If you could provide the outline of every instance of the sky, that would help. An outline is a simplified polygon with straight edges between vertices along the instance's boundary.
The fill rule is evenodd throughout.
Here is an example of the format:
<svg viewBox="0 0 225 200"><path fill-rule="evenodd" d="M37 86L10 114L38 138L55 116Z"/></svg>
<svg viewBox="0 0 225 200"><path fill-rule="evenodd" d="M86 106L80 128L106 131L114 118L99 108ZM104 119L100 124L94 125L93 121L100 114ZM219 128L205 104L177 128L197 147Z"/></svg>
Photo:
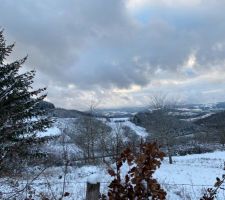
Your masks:
<svg viewBox="0 0 225 200"><path fill-rule="evenodd" d="M4 34L8 44L15 42L16 45L13 52L7 61L12 61L28 55L28 60L24 66L24 70L36 69L36 74L34 88L47 87L48 93L47 100L53 103L58 107L83 110L87 109L94 101L102 108L111 108L133 106L148 106L151 97L160 93L167 94L184 103L211 103L225 100L225 0L84 0L19 0L0 0L0 27L4 29Z"/></svg>

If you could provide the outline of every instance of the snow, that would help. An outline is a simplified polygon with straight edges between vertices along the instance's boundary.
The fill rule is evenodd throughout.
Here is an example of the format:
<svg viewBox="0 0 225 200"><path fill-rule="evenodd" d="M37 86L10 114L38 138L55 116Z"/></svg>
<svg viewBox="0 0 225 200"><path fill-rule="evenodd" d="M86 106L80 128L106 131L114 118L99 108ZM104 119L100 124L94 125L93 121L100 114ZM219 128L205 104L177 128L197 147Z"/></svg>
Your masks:
<svg viewBox="0 0 225 200"><path fill-rule="evenodd" d="M110 121L113 122L124 122L129 120L129 118L125 117L123 118L110 118Z"/></svg>
<svg viewBox="0 0 225 200"><path fill-rule="evenodd" d="M162 186L167 192L167 200L200 199L206 188L213 186L217 177L221 177L224 172L223 167L225 156L225 151L216 151L218 152L173 157L174 164L169 164L167 158L163 161L161 167L155 172L154 177L160 182ZM66 179L66 189L70 194L70 196L64 199L74 199L81 200L85 198L86 184L87 182L94 183L101 182L101 192L107 193L107 187L112 179L107 173L107 166L84 166L82 167L70 167ZM62 180L57 177L63 174L63 167L54 167L47 169L44 176L48 176L48 180L51 185L51 188L54 193L59 195L62 188ZM33 187L37 193L42 191L50 194L47 186L43 183L47 181L42 177L41 177L33 183ZM225 192L221 189L217 199L225 199ZM129 166L125 165L122 170L123 174L127 171Z"/></svg>
<svg viewBox="0 0 225 200"><path fill-rule="evenodd" d="M191 196L191 199L198 199L202 196L203 190L209 187L212 187L215 182L216 177L221 177L224 172L223 169L223 165L225 156L225 152L215 152L213 153L199 154L180 157L178 156L174 157L174 164L170 165L167 158L164 160L161 167L156 171L155 176L167 191L169 200L180 200L185 199L183 195ZM106 174L106 170L95 168L95 175L91 174L86 179L82 177L82 181L90 181L90 179L93 183L100 182L104 182L102 185L102 189L106 192L107 188L105 182L110 182L111 177ZM92 168L89 166L88 168L84 167L81 173L90 171ZM222 190L220 194L222 200L224 194ZM126 171L126 169L123 169L122 172ZM179 192L181 196L179 196Z"/></svg>
<svg viewBox="0 0 225 200"><path fill-rule="evenodd" d="M62 130L65 128L71 127L73 123L74 124L75 124L77 119L75 118L55 118L56 121L54 123L52 127L47 129L47 130L43 132L39 132L37 133L37 137L53 136L57 136L61 135Z"/></svg>
<svg viewBox="0 0 225 200"><path fill-rule="evenodd" d="M63 143L57 142L49 142L48 145L44 146L42 150L45 152L47 152L54 155L63 155L64 151L64 147L66 150L66 151L68 155L70 158L74 156L75 154L77 157L81 157L82 153L82 149L81 151L75 144L71 143L66 143L65 147L64 146Z"/></svg>
<svg viewBox="0 0 225 200"><path fill-rule="evenodd" d="M214 153L197 154L193 155L181 156L177 156L173 158L174 162L172 165L168 163L168 159L164 160L161 167L156 172L154 176L158 178L160 183L168 190L168 199L178 199L176 200L184 199L185 194L191 198L189 199L200 199L204 192L206 188L213 187L216 177L222 177L222 174L224 174L223 166L224 164L225 152L212 152ZM224 197L224 191L220 191L220 198ZM178 191L186 193L181 196L177 195Z"/></svg>
<svg viewBox="0 0 225 200"><path fill-rule="evenodd" d="M133 123L129 121L125 121L123 124L126 126L130 127L133 131L135 131L138 136L139 134L139 136L144 138L148 136L149 134L146 130L145 128L138 126Z"/></svg>
<svg viewBox="0 0 225 200"><path fill-rule="evenodd" d="M54 126L50 128L49 128L44 132L39 132L37 133L37 137L41 137L52 136L57 136L61 135L61 132L59 128L55 126Z"/></svg>
<svg viewBox="0 0 225 200"><path fill-rule="evenodd" d="M145 128L138 126L130 121L129 122L128 118L121 118L120 117L119 122L117 122L118 118L114 118L116 119L112 119L110 123L109 121L107 124L108 125L114 130L115 130L119 127L117 126L122 126L122 127L126 126L130 127L133 131L135 131L137 135L144 138L148 136L149 134L146 130Z"/></svg>
<svg viewBox="0 0 225 200"><path fill-rule="evenodd" d="M100 181L101 179L101 175L99 174L94 174L90 175L87 179L87 182L92 184L96 184L97 183L102 181Z"/></svg>
<svg viewBox="0 0 225 200"><path fill-rule="evenodd" d="M213 114L215 113L207 113L209 114L205 114L205 115L193 118L186 119L186 121L193 121L206 118L212 115Z"/></svg>

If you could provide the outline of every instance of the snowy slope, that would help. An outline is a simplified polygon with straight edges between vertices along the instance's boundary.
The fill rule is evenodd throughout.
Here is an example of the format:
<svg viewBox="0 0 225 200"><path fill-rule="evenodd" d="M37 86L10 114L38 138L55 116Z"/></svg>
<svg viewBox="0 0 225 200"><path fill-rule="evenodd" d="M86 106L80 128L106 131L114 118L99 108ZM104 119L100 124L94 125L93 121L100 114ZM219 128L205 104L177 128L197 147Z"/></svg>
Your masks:
<svg viewBox="0 0 225 200"><path fill-rule="evenodd" d="M124 122L124 125L130 127L134 132L135 130L136 134L140 136L140 137L144 137L144 138L148 136L149 134L146 130L145 128L138 126L133 123L129 121Z"/></svg>
<svg viewBox="0 0 225 200"><path fill-rule="evenodd" d="M53 136L57 136L61 135L61 131L60 130L57 126L52 126L54 127L49 128L44 132L39 132L37 133L37 137Z"/></svg>
<svg viewBox="0 0 225 200"><path fill-rule="evenodd" d="M133 131L135 131L137 135L144 138L148 136L149 134L146 130L145 128L141 127L136 125L130 121L129 122L129 118L112 118L110 123L109 121L107 124L108 125L114 130L119 126L126 126L130 127Z"/></svg>

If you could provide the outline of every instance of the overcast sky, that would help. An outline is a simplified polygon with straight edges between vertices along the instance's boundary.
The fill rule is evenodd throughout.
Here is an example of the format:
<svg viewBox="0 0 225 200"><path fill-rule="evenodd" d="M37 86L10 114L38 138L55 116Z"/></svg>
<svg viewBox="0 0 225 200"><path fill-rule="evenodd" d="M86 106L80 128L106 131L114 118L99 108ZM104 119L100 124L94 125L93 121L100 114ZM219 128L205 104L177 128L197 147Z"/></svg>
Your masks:
<svg viewBox="0 0 225 200"><path fill-rule="evenodd" d="M52 102L59 107L79 109L87 109L91 101L99 102L100 107L140 106L148 104L150 95L160 93L166 93L183 102L203 103L221 101L225 101L225 0L18 0L0 0L0 25L5 31L5 36L8 43L16 42L16 46L9 60L20 58L28 54L29 58L25 66L25 70L36 69L37 73L35 81L35 87L48 86L48 100Z"/></svg>

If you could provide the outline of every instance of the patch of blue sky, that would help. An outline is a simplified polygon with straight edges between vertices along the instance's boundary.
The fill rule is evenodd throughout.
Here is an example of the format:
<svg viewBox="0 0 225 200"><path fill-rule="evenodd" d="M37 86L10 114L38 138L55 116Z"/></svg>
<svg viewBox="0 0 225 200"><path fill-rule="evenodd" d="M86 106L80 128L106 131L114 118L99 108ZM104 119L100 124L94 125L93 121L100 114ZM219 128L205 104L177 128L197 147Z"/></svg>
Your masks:
<svg viewBox="0 0 225 200"><path fill-rule="evenodd" d="M193 10L187 9L188 10L182 9L169 8L171 9L160 7L159 7L153 6L155 7L147 7L142 9L134 14L134 17L140 22L144 24L147 24L156 19L162 20L180 29L191 29L200 28L198 27L205 24L205 18L198 13L197 10Z"/></svg>
<svg viewBox="0 0 225 200"><path fill-rule="evenodd" d="M185 75L189 77L196 77L198 75L195 70L191 69L186 69L185 71Z"/></svg>

